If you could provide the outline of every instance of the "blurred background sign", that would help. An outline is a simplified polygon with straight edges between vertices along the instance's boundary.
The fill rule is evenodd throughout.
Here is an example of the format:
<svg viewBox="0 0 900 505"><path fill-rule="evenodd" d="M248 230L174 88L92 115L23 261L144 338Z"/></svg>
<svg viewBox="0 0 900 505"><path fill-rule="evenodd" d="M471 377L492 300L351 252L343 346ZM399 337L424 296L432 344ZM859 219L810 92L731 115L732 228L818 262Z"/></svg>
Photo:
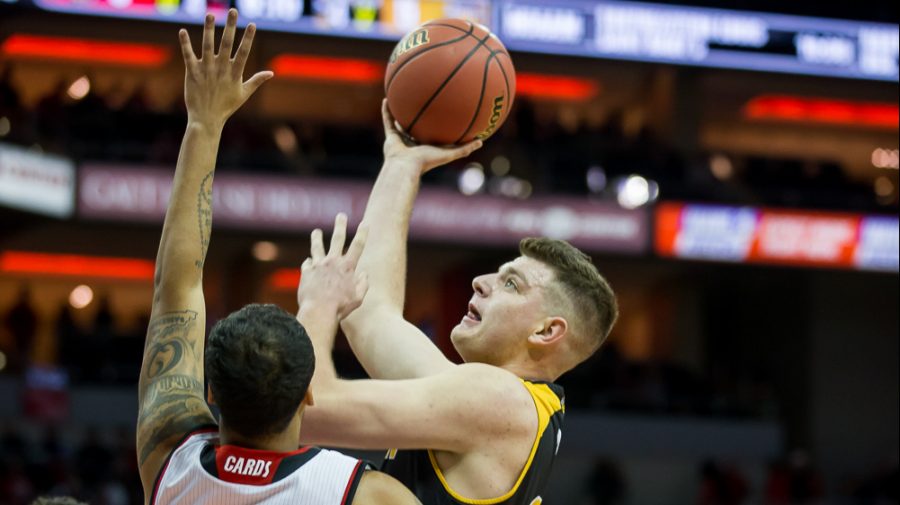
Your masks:
<svg viewBox="0 0 900 505"><path fill-rule="evenodd" d="M357 37L398 39L404 34L427 20L445 17L465 18L490 25L491 4L487 0L249 0L95 0L33 0L36 6L50 11L187 23L201 23L206 12L222 14L232 5L240 10L242 17L241 23L256 22L261 29L301 33Z"/></svg>
<svg viewBox="0 0 900 505"><path fill-rule="evenodd" d="M676 203L666 202L658 206L656 213L656 250L660 255L688 259L851 268L866 270L900 271L900 222L896 216L878 216L840 213L795 211Z"/></svg>
<svg viewBox="0 0 900 505"><path fill-rule="evenodd" d="M495 28L510 49L548 53L763 71L894 81L898 80L898 26L889 24L832 20L806 17L643 3L600 1L541 2L537 0L504 0L497 2Z"/></svg>
<svg viewBox="0 0 900 505"><path fill-rule="evenodd" d="M616 205L563 197L537 198L526 201L494 198L489 196L464 196L458 192L424 187L417 201L411 222L410 235L416 239L441 242L515 246L525 236L552 236L592 250L638 254L645 253L649 243L648 213L646 209L623 209ZM369 185L358 182L226 174L217 175L213 198L217 225L246 230L269 230L283 232L304 232L331 225L337 212L346 212L354 223L360 223L368 199ZM163 223L172 181L170 169L128 168L105 165L86 165L80 170L78 212L80 218L133 222Z"/></svg>
<svg viewBox="0 0 900 505"><path fill-rule="evenodd" d="M234 0L233 5L241 10L244 22L254 21L264 30L354 37L395 39L425 21L443 17L465 18L482 23L498 34L510 50L616 59L862 79L897 81L900 32L897 25L718 9L613 1L581 0L550 2L535 0L353 0ZM193 23L200 23L206 12L223 13L233 4L229 0L33 0L37 7L51 11Z"/></svg>
<svg viewBox="0 0 900 505"><path fill-rule="evenodd" d="M73 162L60 156L49 155L16 146L0 143L0 204L15 208L56 217L65 218L71 216L74 210L75 192L75 166Z"/></svg>

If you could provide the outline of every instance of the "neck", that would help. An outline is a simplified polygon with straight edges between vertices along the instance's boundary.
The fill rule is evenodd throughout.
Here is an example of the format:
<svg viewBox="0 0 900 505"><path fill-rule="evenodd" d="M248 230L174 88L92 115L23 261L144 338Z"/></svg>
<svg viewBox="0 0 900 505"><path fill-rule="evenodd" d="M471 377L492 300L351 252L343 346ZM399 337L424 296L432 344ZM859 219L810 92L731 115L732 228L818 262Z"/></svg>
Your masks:
<svg viewBox="0 0 900 505"><path fill-rule="evenodd" d="M544 365L540 365L533 362L515 362L502 365L499 367L510 372L523 379L536 380L547 382L555 382L559 375L554 370L550 370Z"/></svg>
<svg viewBox="0 0 900 505"><path fill-rule="evenodd" d="M292 421L284 431L263 437L255 437L251 438L245 437L228 429L224 421L220 423L219 436L221 445L231 445L251 449L278 452L288 452L297 450L300 444L299 438L301 420L298 414Z"/></svg>

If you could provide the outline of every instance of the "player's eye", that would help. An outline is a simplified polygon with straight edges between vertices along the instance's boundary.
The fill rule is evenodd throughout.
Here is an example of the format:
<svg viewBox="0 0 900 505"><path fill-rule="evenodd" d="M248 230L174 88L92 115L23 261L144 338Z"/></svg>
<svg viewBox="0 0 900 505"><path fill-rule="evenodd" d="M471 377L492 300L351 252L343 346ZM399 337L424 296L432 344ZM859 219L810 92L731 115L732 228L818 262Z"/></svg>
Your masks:
<svg viewBox="0 0 900 505"><path fill-rule="evenodd" d="M518 287L516 283L513 279L512 280L511 278L506 281L505 286L507 288L512 289L517 292L518 292Z"/></svg>

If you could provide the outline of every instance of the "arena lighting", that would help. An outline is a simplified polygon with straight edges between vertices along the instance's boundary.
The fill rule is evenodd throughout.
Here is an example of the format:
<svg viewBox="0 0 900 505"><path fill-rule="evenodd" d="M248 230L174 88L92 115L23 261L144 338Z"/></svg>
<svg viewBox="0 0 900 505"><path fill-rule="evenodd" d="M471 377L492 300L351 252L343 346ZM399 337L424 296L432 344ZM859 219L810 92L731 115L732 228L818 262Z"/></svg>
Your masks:
<svg viewBox="0 0 900 505"><path fill-rule="evenodd" d="M274 261L279 256L279 249L277 245L269 241L259 241L254 244L252 248L252 253L255 259L262 262L267 262Z"/></svg>
<svg viewBox="0 0 900 505"><path fill-rule="evenodd" d="M872 165L878 168L889 169L895 170L900 169L900 150L894 149L876 148L873 152L871 158Z"/></svg>
<svg viewBox="0 0 900 505"><path fill-rule="evenodd" d="M599 93L600 87L596 81L588 79L560 75L529 73L516 73L516 94L541 99L568 101L583 101L591 99Z"/></svg>
<svg viewBox="0 0 900 505"><path fill-rule="evenodd" d="M657 200L659 195L659 185L655 181L646 179L639 175L631 175L616 180L615 184L617 201L622 208L629 209L634 209L653 202Z"/></svg>
<svg viewBox="0 0 900 505"><path fill-rule="evenodd" d="M31 274L57 276L71 276L125 280L152 281L154 274L154 262L149 260L128 258L100 257L91 256L13 251L5 251L0 254L0 273L21 274Z"/></svg>
<svg viewBox="0 0 900 505"><path fill-rule="evenodd" d="M900 125L900 108L897 104L870 102L862 102L816 98L808 98L780 95L761 95L751 99L743 108L743 117L753 120L773 120L777 121L815 123L855 127L871 127L897 130Z"/></svg>
<svg viewBox="0 0 900 505"><path fill-rule="evenodd" d="M586 183L591 193L598 194L602 192L607 187L607 176L605 171L600 165L595 165L590 167L589 167L586 173Z"/></svg>
<svg viewBox="0 0 900 505"><path fill-rule="evenodd" d="M42 58L143 67L159 67L165 64L170 56L170 48L162 45L96 40L76 38L57 37L22 34L12 34L0 46L0 54L12 58Z"/></svg>
<svg viewBox="0 0 900 505"><path fill-rule="evenodd" d="M301 272L296 268L281 268L269 275L267 283L270 288L277 290L296 290L300 284L301 276Z"/></svg>
<svg viewBox="0 0 900 505"><path fill-rule="evenodd" d="M74 100L80 100L86 97L90 91L91 86L89 78L86 76L81 76L72 83L67 90L67 95Z"/></svg>
<svg viewBox="0 0 900 505"><path fill-rule="evenodd" d="M369 60L301 55L283 54L276 57L270 62L270 66L276 76L301 80L318 80L365 84L371 84L382 81L384 77L384 65Z"/></svg>
<svg viewBox="0 0 900 505"><path fill-rule="evenodd" d="M466 196L470 196L480 192L484 188L486 181L485 173L482 165L476 162L466 166L459 176L458 181L458 187L460 192Z"/></svg>
<svg viewBox="0 0 900 505"><path fill-rule="evenodd" d="M94 293L90 287L86 285L79 285L70 292L69 299L69 304L76 309L81 309L86 307L93 301Z"/></svg>

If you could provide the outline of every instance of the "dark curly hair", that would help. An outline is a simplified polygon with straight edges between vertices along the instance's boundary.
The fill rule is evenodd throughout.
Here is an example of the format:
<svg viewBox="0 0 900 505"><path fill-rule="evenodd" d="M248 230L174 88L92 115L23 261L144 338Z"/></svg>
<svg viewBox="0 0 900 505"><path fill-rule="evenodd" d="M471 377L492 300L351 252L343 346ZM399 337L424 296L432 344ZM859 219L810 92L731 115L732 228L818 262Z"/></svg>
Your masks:
<svg viewBox="0 0 900 505"><path fill-rule="evenodd" d="M305 329L293 316L277 306L269 304L250 304L219 321L209 335L205 356L205 367L209 385L221 413L223 424L241 435L250 438L276 434L286 429L306 394L315 369L315 358L312 344Z"/></svg>

